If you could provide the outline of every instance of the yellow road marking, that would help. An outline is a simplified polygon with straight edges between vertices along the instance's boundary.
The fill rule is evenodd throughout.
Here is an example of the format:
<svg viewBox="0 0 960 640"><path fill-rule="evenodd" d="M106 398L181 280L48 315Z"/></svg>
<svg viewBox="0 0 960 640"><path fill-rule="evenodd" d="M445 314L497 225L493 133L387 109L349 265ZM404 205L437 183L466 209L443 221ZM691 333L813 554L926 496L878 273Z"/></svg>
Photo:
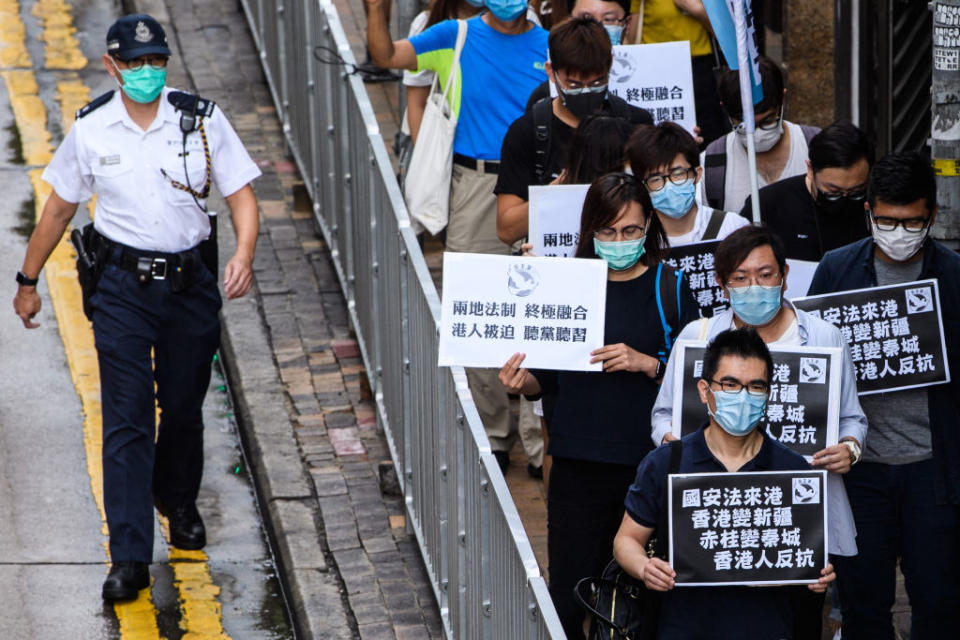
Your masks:
<svg viewBox="0 0 960 640"><path fill-rule="evenodd" d="M0 0L0 66L9 67L30 67L30 59L25 45L26 31L19 14L19 2L15 0Z"/></svg>
<svg viewBox="0 0 960 640"><path fill-rule="evenodd" d="M37 0L32 10L33 15L39 18L44 26L40 37L45 43L46 68L79 70L85 67L88 61L80 50L79 43L74 35L76 31L70 6L62 0Z"/></svg>

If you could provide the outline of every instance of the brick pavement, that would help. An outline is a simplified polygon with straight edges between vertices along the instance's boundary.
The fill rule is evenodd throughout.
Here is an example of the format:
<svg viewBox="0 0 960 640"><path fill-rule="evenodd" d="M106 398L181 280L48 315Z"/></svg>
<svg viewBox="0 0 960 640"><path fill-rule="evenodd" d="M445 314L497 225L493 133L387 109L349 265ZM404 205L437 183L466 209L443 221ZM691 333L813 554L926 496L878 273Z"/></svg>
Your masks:
<svg viewBox="0 0 960 640"><path fill-rule="evenodd" d="M244 301L224 303L224 351L241 421L268 528L278 550L283 578L305 637L351 637L371 640L442 637L440 617L414 537L405 530L402 497L381 492L379 469L390 458L385 440L377 428L369 387L328 249L318 233L300 176L289 156L247 24L236 0L128 0L126 9L152 13L164 22L175 50L169 84L196 91L220 104L264 174L253 184L260 203L261 227L254 266L256 291ZM233 242L230 231L221 234L221 254L229 255ZM388 103L382 91L381 107Z"/></svg>

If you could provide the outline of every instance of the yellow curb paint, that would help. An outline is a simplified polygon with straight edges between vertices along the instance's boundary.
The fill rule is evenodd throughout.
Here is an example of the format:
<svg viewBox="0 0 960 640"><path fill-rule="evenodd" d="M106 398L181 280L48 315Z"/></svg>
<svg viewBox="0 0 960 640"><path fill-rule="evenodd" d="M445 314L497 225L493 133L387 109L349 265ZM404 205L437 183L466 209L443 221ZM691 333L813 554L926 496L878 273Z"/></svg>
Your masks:
<svg viewBox="0 0 960 640"><path fill-rule="evenodd" d="M79 43L75 36L76 30L74 26L70 6L62 0L37 0L32 10L33 15L41 20L43 27L41 38L45 43L46 68L76 70L83 69L87 64L87 60L80 50Z"/></svg>
<svg viewBox="0 0 960 640"><path fill-rule="evenodd" d="M13 112L20 134L25 162L29 165L46 165L52 157L50 135L46 128L46 110L39 97L37 84L32 69L0 71L0 76L4 80Z"/></svg>
<svg viewBox="0 0 960 640"><path fill-rule="evenodd" d="M19 14L20 9L18 0L0 0L0 66L7 67L30 67L30 59L25 45L26 37L26 31Z"/></svg>

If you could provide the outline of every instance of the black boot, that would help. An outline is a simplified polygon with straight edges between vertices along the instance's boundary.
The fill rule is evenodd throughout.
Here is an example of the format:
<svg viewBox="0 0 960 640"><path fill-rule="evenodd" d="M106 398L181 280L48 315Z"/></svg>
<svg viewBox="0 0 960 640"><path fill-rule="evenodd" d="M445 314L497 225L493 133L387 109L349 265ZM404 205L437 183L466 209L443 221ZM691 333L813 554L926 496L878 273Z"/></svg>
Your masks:
<svg viewBox="0 0 960 640"><path fill-rule="evenodd" d="M102 598L107 601L132 600L137 598L140 590L149 587L150 579L147 563L131 561L119 561L113 563L102 588Z"/></svg>
<svg viewBox="0 0 960 640"><path fill-rule="evenodd" d="M170 543L174 547L185 550L200 550L206 545L205 527L195 504L169 509L157 501L155 505L158 511L168 519Z"/></svg>

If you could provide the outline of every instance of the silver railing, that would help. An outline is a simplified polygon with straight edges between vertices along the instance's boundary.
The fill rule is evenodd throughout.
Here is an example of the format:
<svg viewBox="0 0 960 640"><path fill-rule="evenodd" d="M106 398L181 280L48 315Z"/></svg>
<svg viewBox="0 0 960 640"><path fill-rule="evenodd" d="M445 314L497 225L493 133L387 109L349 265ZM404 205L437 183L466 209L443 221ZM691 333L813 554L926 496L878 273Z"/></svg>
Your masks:
<svg viewBox="0 0 960 640"><path fill-rule="evenodd" d="M466 382L463 369L437 367L440 301L413 230L363 82L340 65L319 64L312 54L316 46L333 48L348 64L355 61L334 5L326 0L242 0L287 141L312 199L314 213L331 252L376 399L378 423L386 436L405 497L408 520L418 540L448 638L506 640L564 637L540 570L507 487L491 450Z"/></svg>

